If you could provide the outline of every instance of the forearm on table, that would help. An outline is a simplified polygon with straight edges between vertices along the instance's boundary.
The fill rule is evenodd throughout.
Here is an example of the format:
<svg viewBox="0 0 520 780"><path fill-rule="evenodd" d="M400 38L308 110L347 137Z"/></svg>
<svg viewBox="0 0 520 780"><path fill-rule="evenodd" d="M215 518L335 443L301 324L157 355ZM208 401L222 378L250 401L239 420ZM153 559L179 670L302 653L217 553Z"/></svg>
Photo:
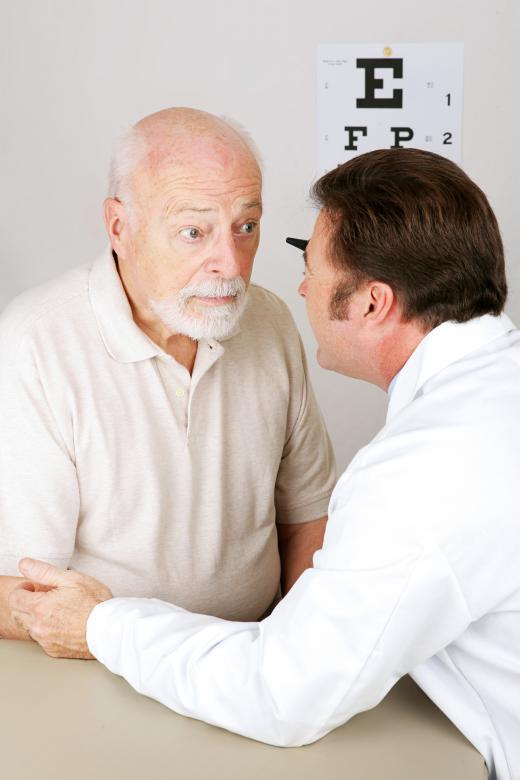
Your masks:
<svg viewBox="0 0 520 780"><path fill-rule="evenodd" d="M13 621L8 603L9 593L23 581L24 578L0 575L0 639L25 640L30 640L31 638L28 633Z"/></svg>
<svg viewBox="0 0 520 780"><path fill-rule="evenodd" d="M286 594L301 575L305 569L313 567L313 556L317 549L321 549L327 520L326 516L306 523L286 524L277 524L279 549L281 564L281 583L282 595Z"/></svg>

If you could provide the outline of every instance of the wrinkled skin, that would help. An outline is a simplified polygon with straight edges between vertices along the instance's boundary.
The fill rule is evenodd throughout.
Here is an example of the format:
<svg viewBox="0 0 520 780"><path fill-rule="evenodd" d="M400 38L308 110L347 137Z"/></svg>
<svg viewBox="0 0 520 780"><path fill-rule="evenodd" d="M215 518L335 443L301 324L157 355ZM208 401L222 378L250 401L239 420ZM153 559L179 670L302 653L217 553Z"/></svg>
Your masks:
<svg viewBox="0 0 520 780"><path fill-rule="evenodd" d="M29 581L23 581L11 593L9 603L14 619L43 649L51 657L93 659L86 642L86 629L88 617L96 605L113 597L112 593L107 587L92 577L70 570L62 570L43 562L24 558L20 563L20 572Z"/></svg>

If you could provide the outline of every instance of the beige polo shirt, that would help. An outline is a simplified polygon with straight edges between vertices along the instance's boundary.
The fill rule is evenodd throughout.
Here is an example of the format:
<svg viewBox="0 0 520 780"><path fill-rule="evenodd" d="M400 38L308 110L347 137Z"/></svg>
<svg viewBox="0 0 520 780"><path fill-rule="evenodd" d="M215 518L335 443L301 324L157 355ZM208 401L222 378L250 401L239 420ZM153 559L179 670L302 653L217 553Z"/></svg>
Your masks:
<svg viewBox="0 0 520 780"><path fill-rule="evenodd" d="M18 558L29 555L86 572L104 581L118 595L158 597L195 611L241 620L256 619L266 610L276 593L280 572L275 523L300 523L325 515L335 476L332 449L309 382L301 342L287 307L273 294L253 284L239 328L227 341L200 341L192 375L151 341L135 323L110 252L90 266L77 268L51 283L22 294L10 304L0 318L0 574L17 574Z"/></svg>

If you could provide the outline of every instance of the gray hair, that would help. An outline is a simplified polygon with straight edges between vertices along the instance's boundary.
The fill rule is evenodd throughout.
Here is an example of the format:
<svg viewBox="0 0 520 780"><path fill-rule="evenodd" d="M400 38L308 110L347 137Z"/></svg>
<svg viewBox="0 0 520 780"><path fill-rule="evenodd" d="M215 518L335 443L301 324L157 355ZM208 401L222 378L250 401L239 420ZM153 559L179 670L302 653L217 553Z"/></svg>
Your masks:
<svg viewBox="0 0 520 780"><path fill-rule="evenodd" d="M143 160L146 153L146 143L141 129L136 126L132 126L119 136L114 145L109 171L108 197L119 199L124 204L130 203L130 188L129 183L132 174Z"/></svg>
<svg viewBox="0 0 520 780"><path fill-rule="evenodd" d="M130 180L132 175L146 156L147 146L144 133L139 126L133 125L120 135L114 145L109 171L108 197L115 198L121 201L130 211L132 210L130 186ZM226 116L218 117L235 131L248 150L260 169L262 169L262 160L257 147L251 135L240 123Z"/></svg>

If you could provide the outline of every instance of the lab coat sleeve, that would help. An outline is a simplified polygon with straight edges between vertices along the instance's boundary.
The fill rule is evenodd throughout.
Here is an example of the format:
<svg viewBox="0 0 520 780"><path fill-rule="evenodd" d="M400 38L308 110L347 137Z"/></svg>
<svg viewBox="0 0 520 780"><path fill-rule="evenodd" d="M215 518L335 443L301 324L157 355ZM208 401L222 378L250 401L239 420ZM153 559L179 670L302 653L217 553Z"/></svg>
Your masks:
<svg viewBox="0 0 520 780"><path fill-rule="evenodd" d="M269 618L260 623L236 623L188 612L155 599L114 599L97 606L89 618L86 637L92 653L113 672L124 677L137 691L158 700L178 713L203 720L254 739L280 746L295 746L313 742L357 713L375 706L400 677L450 643L472 620L457 581L442 551L434 545L410 548L403 557L376 568L350 569L320 568L317 555L317 568L307 570Z"/></svg>

